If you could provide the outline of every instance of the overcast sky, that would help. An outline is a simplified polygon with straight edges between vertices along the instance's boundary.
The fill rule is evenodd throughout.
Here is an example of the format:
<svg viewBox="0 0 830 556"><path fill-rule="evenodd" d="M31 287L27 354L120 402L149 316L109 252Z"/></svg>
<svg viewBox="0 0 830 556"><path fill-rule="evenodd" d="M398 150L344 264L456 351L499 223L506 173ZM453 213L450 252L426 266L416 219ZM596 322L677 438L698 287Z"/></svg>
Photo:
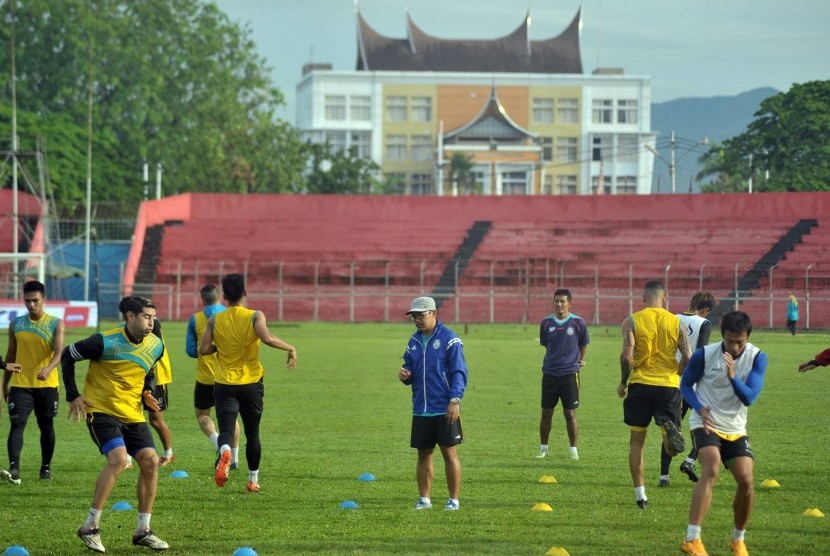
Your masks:
<svg viewBox="0 0 830 556"><path fill-rule="evenodd" d="M733 95L767 85L786 92L793 83L830 79L830 0L583 0L582 67L587 74L597 67L623 67L627 75L650 76L654 103L680 98ZM331 63L336 70L353 70L357 62L354 0L215 0L218 6L231 20L249 26L259 51L273 70L274 82L284 93L288 104L280 115L294 123L294 99L303 64L310 62ZM531 39L538 40L561 34L581 6L577 0L361 0L358 5L363 16L377 32L392 38L406 38L406 8L422 31L440 38L497 38L515 31L529 10L531 17Z"/></svg>

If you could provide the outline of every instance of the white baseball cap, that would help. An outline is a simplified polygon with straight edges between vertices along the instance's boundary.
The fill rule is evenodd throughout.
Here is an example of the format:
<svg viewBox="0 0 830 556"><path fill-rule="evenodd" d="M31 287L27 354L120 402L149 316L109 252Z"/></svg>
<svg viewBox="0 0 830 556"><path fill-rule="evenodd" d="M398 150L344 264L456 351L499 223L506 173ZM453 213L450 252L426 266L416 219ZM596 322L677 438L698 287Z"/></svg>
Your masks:
<svg viewBox="0 0 830 556"><path fill-rule="evenodd" d="M431 297L418 297L412 300L410 309L405 314L417 313L421 313L429 311L436 311L436 305L435 300Z"/></svg>

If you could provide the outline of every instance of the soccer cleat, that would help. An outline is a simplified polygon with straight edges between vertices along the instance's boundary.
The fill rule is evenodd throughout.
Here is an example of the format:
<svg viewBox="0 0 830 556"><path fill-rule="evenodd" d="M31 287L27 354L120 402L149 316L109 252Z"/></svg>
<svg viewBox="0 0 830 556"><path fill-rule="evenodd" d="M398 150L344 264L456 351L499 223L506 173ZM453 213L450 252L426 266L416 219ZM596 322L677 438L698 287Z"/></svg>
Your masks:
<svg viewBox="0 0 830 556"><path fill-rule="evenodd" d="M638 508L643 510L647 509L648 505L648 500L646 499L641 499L636 501Z"/></svg>
<svg viewBox="0 0 830 556"><path fill-rule="evenodd" d="M664 435L663 442L666 452L673 457L674 457L685 450L685 443L684 439L676 425L671 421L665 421L661 426L665 434Z"/></svg>
<svg viewBox="0 0 830 556"><path fill-rule="evenodd" d="M570 451L569 454L569 459L574 461L578 461L580 459L579 456L578 451Z"/></svg>
<svg viewBox="0 0 830 556"><path fill-rule="evenodd" d="M133 545L147 547L157 551L166 550L169 548L169 544L159 538L158 538L152 530L148 529L140 534L134 534L132 541Z"/></svg>
<svg viewBox="0 0 830 556"><path fill-rule="evenodd" d="M742 539L738 541L731 541L731 550L735 556L749 556L749 554L744 541Z"/></svg>
<svg viewBox="0 0 830 556"><path fill-rule="evenodd" d="M101 541L100 532L99 528L93 528L85 529L82 527L77 530L77 536L83 541L87 548L95 552L101 553L105 553L106 550Z"/></svg>
<svg viewBox="0 0 830 556"><path fill-rule="evenodd" d="M452 511L456 511L459 510L459 503L455 502L449 499L444 508L444 510Z"/></svg>
<svg viewBox="0 0 830 556"><path fill-rule="evenodd" d="M680 464L680 471L687 475L689 479L693 482L698 482L699 477L695 471L693 462L685 461Z"/></svg>
<svg viewBox="0 0 830 556"><path fill-rule="evenodd" d="M259 484L255 482L249 481L246 488L247 492L252 493L258 493L260 490L260 486Z"/></svg>
<svg viewBox="0 0 830 556"><path fill-rule="evenodd" d="M229 469L231 470L229 471L234 471L238 469L238 462L234 461L235 462L232 462Z"/></svg>
<svg viewBox="0 0 830 556"><path fill-rule="evenodd" d="M415 510L422 510L431 509L432 505L430 501L422 497L419 499L414 507Z"/></svg>
<svg viewBox="0 0 830 556"><path fill-rule="evenodd" d="M176 458L175 454L171 454L169 457L163 456L159 458L159 462L158 463L159 467L163 467L168 465L174 462Z"/></svg>
<svg viewBox="0 0 830 556"><path fill-rule="evenodd" d="M660 478L659 483L659 487L669 487L670 485L670 480L666 478Z"/></svg>
<svg viewBox="0 0 830 556"><path fill-rule="evenodd" d="M40 471L39 476L41 480L51 480L52 478L50 469L46 468L42 468Z"/></svg>
<svg viewBox="0 0 830 556"><path fill-rule="evenodd" d="M680 548L683 553L688 554L692 556L709 556L700 538L689 541L685 541Z"/></svg>
<svg viewBox="0 0 830 556"><path fill-rule="evenodd" d="M227 481L232 456L230 451L226 449L217 459L215 475L215 483L220 487L224 487Z"/></svg>
<svg viewBox="0 0 830 556"><path fill-rule="evenodd" d="M548 453L547 450L540 450L538 454L535 457L538 459L542 459L546 457L547 457Z"/></svg>
<svg viewBox="0 0 830 556"><path fill-rule="evenodd" d="M17 468L13 468L8 471L4 470L0 470L0 480L5 481L11 484L16 485L20 485L22 481L21 480L19 471Z"/></svg>

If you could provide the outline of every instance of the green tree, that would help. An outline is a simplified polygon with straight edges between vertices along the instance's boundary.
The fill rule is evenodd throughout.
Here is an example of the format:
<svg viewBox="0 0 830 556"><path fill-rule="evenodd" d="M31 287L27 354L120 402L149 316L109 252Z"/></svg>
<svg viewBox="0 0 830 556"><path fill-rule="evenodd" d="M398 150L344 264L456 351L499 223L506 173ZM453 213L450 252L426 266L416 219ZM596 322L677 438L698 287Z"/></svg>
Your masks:
<svg viewBox="0 0 830 556"><path fill-rule="evenodd" d="M460 152L455 152L450 159L450 168L449 173L450 181L453 186L453 189L457 189L461 194L480 194L482 190L482 184L476 182L472 174L473 160L473 156Z"/></svg>
<svg viewBox="0 0 830 556"><path fill-rule="evenodd" d="M86 136L88 82L92 75L93 117L93 201L113 201L132 214L142 194L141 160L164 165L164 194L189 191L278 192L300 189L304 164L300 140L295 128L275 118L275 109L284 101L280 92L272 86L265 60L256 54L249 30L232 23L215 5L198 0L60 0L16 0L14 18L18 109L52 123L35 127L20 126L20 133L43 133L50 148L48 162L58 201L71 204L82 198L85 185L85 142L78 141L81 128ZM0 0L3 24L0 28L0 44L10 44L11 7L8 0ZM5 93L10 92L10 59L0 57L0 85ZM66 148L66 159L51 155ZM4 118L0 133L10 136Z"/></svg>
<svg viewBox="0 0 830 556"><path fill-rule="evenodd" d="M701 190L713 192L730 191L747 191L751 177L754 191L811 191L830 190L830 81L814 81L795 85L787 92L764 99L759 110L745 132L726 141L721 145L713 145L701 160L705 168L697 178L714 177L713 181L702 186Z"/></svg>
<svg viewBox="0 0 830 556"><path fill-rule="evenodd" d="M328 142L322 144L307 142L304 147L309 156L309 171L306 178L307 193L320 194L367 194L374 193L380 186L376 178L380 168L375 162L369 159L355 157L349 152L341 150L334 150Z"/></svg>

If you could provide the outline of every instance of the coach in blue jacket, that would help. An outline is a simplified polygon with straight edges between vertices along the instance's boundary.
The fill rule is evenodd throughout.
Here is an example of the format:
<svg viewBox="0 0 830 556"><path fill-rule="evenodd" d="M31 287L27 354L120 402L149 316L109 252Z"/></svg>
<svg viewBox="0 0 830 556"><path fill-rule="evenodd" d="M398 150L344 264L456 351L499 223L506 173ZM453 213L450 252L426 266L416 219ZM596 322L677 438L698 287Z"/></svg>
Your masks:
<svg viewBox="0 0 830 556"><path fill-rule="evenodd" d="M430 498L432 481L434 475L433 456L435 445L439 446L445 462L449 498L444 510L458 510L461 479L461 466L455 447L464 441L460 418L460 404L467 384L467 368L461 339L451 330L438 320L435 300L430 297L418 297L413 300L407 315L415 324L417 330L410 339L403 357L404 363L400 370L399 380L412 388L413 414L411 430L411 447L418 449L417 478L420 497L414 508L418 510L430 509L432 505Z"/></svg>

